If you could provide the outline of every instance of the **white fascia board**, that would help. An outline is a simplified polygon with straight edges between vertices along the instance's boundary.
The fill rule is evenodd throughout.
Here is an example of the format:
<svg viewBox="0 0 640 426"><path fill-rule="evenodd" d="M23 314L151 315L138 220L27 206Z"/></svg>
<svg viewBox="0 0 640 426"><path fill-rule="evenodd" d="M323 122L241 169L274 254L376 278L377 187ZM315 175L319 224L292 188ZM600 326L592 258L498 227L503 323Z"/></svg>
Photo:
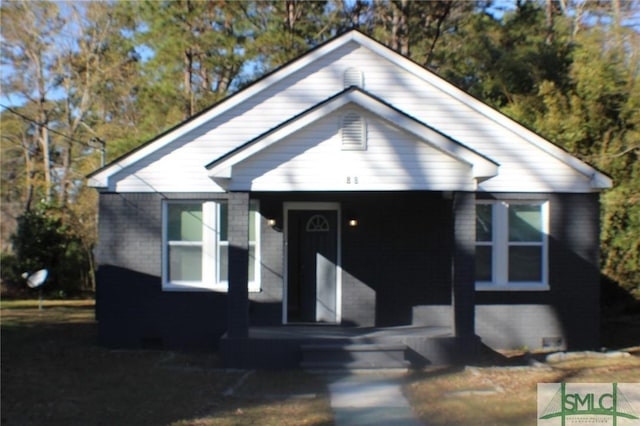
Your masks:
<svg viewBox="0 0 640 426"><path fill-rule="evenodd" d="M284 123L267 134L251 142L225 158L207 165L209 177L213 179L223 178L227 179L232 177L232 167L239 163L292 134L343 107L350 104L355 104L395 126L408 132L444 154L449 156L472 167L473 178L486 179L498 175L498 164L463 145L436 131L426 125L355 88L351 88L327 102L313 108L307 112Z"/></svg>
<svg viewBox="0 0 640 426"><path fill-rule="evenodd" d="M107 183L108 179L104 178L102 178L90 177L87 181L87 186L95 188L99 190L106 190L107 188Z"/></svg>
<svg viewBox="0 0 640 426"><path fill-rule="evenodd" d="M109 178L119 172L145 158L149 155L171 143L182 136L203 125L217 116L222 114L254 96L276 83L310 64L318 59L347 44L355 39L359 39L359 33L354 30L317 48L259 80L255 83L223 100L209 110L179 125L157 139L121 158L90 175L89 186L100 188L109 188Z"/></svg>
<svg viewBox="0 0 640 426"><path fill-rule="evenodd" d="M606 175L557 146L519 123L474 97L442 78L410 60L400 55L374 40L360 33L356 33L353 38L363 46L371 50L385 59L416 76L428 82L441 91L480 113L543 151L566 164L581 174L590 178L592 189L604 189L612 187L612 180Z"/></svg>
<svg viewBox="0 0 640 426"><path fill-rule="evenodd" d="M591 184L592 188L598 190L611 188L613 185L613 180L608 176L595 170L591 177Z"/></svg>

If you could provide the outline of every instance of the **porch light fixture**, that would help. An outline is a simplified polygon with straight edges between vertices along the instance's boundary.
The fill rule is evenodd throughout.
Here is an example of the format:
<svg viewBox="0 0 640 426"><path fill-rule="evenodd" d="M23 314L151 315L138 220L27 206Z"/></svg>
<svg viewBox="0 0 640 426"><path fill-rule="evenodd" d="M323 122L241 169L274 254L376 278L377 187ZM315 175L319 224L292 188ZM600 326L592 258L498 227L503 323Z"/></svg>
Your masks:
<svg viewBox="0 0 640 426"><path fill-rule="evenodd" d="M274 217L270 217L272 218L268 218L267 221L268 226L272 228L273 230L277 232L281 232L282 230L282 226L278 223L282 223L281 220L279 222L278 218Z"/></svg>
<svg viewBox="0 0 640 426"><path fill-rule="evenodd" d="M350 219L349 219L348 223L350 227L357 227L359 223L357 218L352 218Z"/></svg>

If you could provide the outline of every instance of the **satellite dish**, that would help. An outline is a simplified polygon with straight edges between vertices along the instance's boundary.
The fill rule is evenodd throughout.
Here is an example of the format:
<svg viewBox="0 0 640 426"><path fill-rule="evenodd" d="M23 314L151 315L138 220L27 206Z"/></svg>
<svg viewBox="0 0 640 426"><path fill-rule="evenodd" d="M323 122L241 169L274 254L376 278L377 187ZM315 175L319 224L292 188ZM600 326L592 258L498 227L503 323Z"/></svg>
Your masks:
<svg viewBox="0 0 640 426"><path fill-rule="evenodd" d="M42 287L41 287L45 282L48 276L48 269L41 269L32 274L25 272L21 276L26 279L28 287L33 288L39 288L39 310L43 309Z"/></svg>
<svg viewBox="0 0 640 426"><path fill-rule="evenodd" d="M33 288L38 288L44 284L48 276L48 269L42 269L30 275L25 273L26 277L28 287Z"/></svg>

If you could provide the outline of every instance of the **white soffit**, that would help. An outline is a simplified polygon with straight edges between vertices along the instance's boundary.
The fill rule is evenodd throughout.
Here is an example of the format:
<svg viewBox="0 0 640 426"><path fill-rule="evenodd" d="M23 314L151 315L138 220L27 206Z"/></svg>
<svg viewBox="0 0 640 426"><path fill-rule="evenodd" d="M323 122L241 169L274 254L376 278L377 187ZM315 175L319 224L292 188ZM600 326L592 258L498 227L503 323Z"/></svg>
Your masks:
<svg viewBox="0 0 640 426"><path fill-rule="evenodd" d="M231 179L234 165L238 164L292 134L349 104L354 104L366 110L376 116L415 136L441 152L472 167L472 176L479 180L485 180L497 175L499 165L492 160L478 153L381 101L355 87L352 87L284 123L233 151L227 155L207 165L208 175L213 179Z"/></svg>

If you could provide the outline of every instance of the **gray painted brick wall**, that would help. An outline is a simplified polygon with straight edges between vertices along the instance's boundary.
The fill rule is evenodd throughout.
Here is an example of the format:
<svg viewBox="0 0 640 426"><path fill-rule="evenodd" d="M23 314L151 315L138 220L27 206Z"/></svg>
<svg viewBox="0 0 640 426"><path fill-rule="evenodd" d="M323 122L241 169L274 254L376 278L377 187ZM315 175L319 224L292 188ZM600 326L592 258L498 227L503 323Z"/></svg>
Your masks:
<svg viewBox="0 0 640 426"><path fill-rule="evenodd" d="M96 251L98 265L96 303L99 339L102 344L112 347L158 347L189 348L194 347L213 348L217 346L218 339L226 329L226 295L212 292L177 292L163 291L161 282L162 222L162 203L164 198L177 199L220 199L210 194L125 194L101 193L100 197L99 226L99 242Z"/></svg>
<svg viewBox="0 0 640 426"><path fill-rule="evenodd" d="M542 347L544 337L550 341L561 339L559 348L582 349L591 349L599 347L600 313L599 237L599 194L492 194L497 199L541 199L549 201L550 217L549 250L549 291L486 292L482 291L476 293L476 332L486 343L495 348L517 348L526 347L533 349Z"/></svg>
<svg viewBox="0 0 640 426"><path fill-rule="evenodd" d="M99 239L96 254L99 264L110 264L142 273L154 275L160 274L162 220L161 215L161 197L156 194L119 194L109 193L100 195L99 216Z"/></svg>
<svg viewBox="0 0 640 426"><path fill-rule="evenodd" d="M451 303L452 201L438 193L280 194L251 194L260 200L262 255L260 292L249 294L250 322L255 325L274 325L282 323L283 261L282 202L287 201L336 201L342 205L343 318L346 325L381 326L436 322L445 326L446 307ZM97 300L100 340L110 346L214 347L227 328L227 294L210 292L168 292L161 289L162 196L158 194L122 194L102 193L100 199L99 246L95 249L99 264ZM599 202L597 194L492 194L484 196L508 199L549 199L551 212L550 251L550 292L476 292L476 333L493 347L540 347L544 337L561 337L569 347L596 347L599 337L599 275L598 268ZM169 199L218 199L226 195L194 193L190 194L163 194ZM361 225L351 229L345 224L349 216L357 217ZM476 232L467 217L460 233ZM268 218L276 218L279 222L275 229L267 225Z"/></svg>

